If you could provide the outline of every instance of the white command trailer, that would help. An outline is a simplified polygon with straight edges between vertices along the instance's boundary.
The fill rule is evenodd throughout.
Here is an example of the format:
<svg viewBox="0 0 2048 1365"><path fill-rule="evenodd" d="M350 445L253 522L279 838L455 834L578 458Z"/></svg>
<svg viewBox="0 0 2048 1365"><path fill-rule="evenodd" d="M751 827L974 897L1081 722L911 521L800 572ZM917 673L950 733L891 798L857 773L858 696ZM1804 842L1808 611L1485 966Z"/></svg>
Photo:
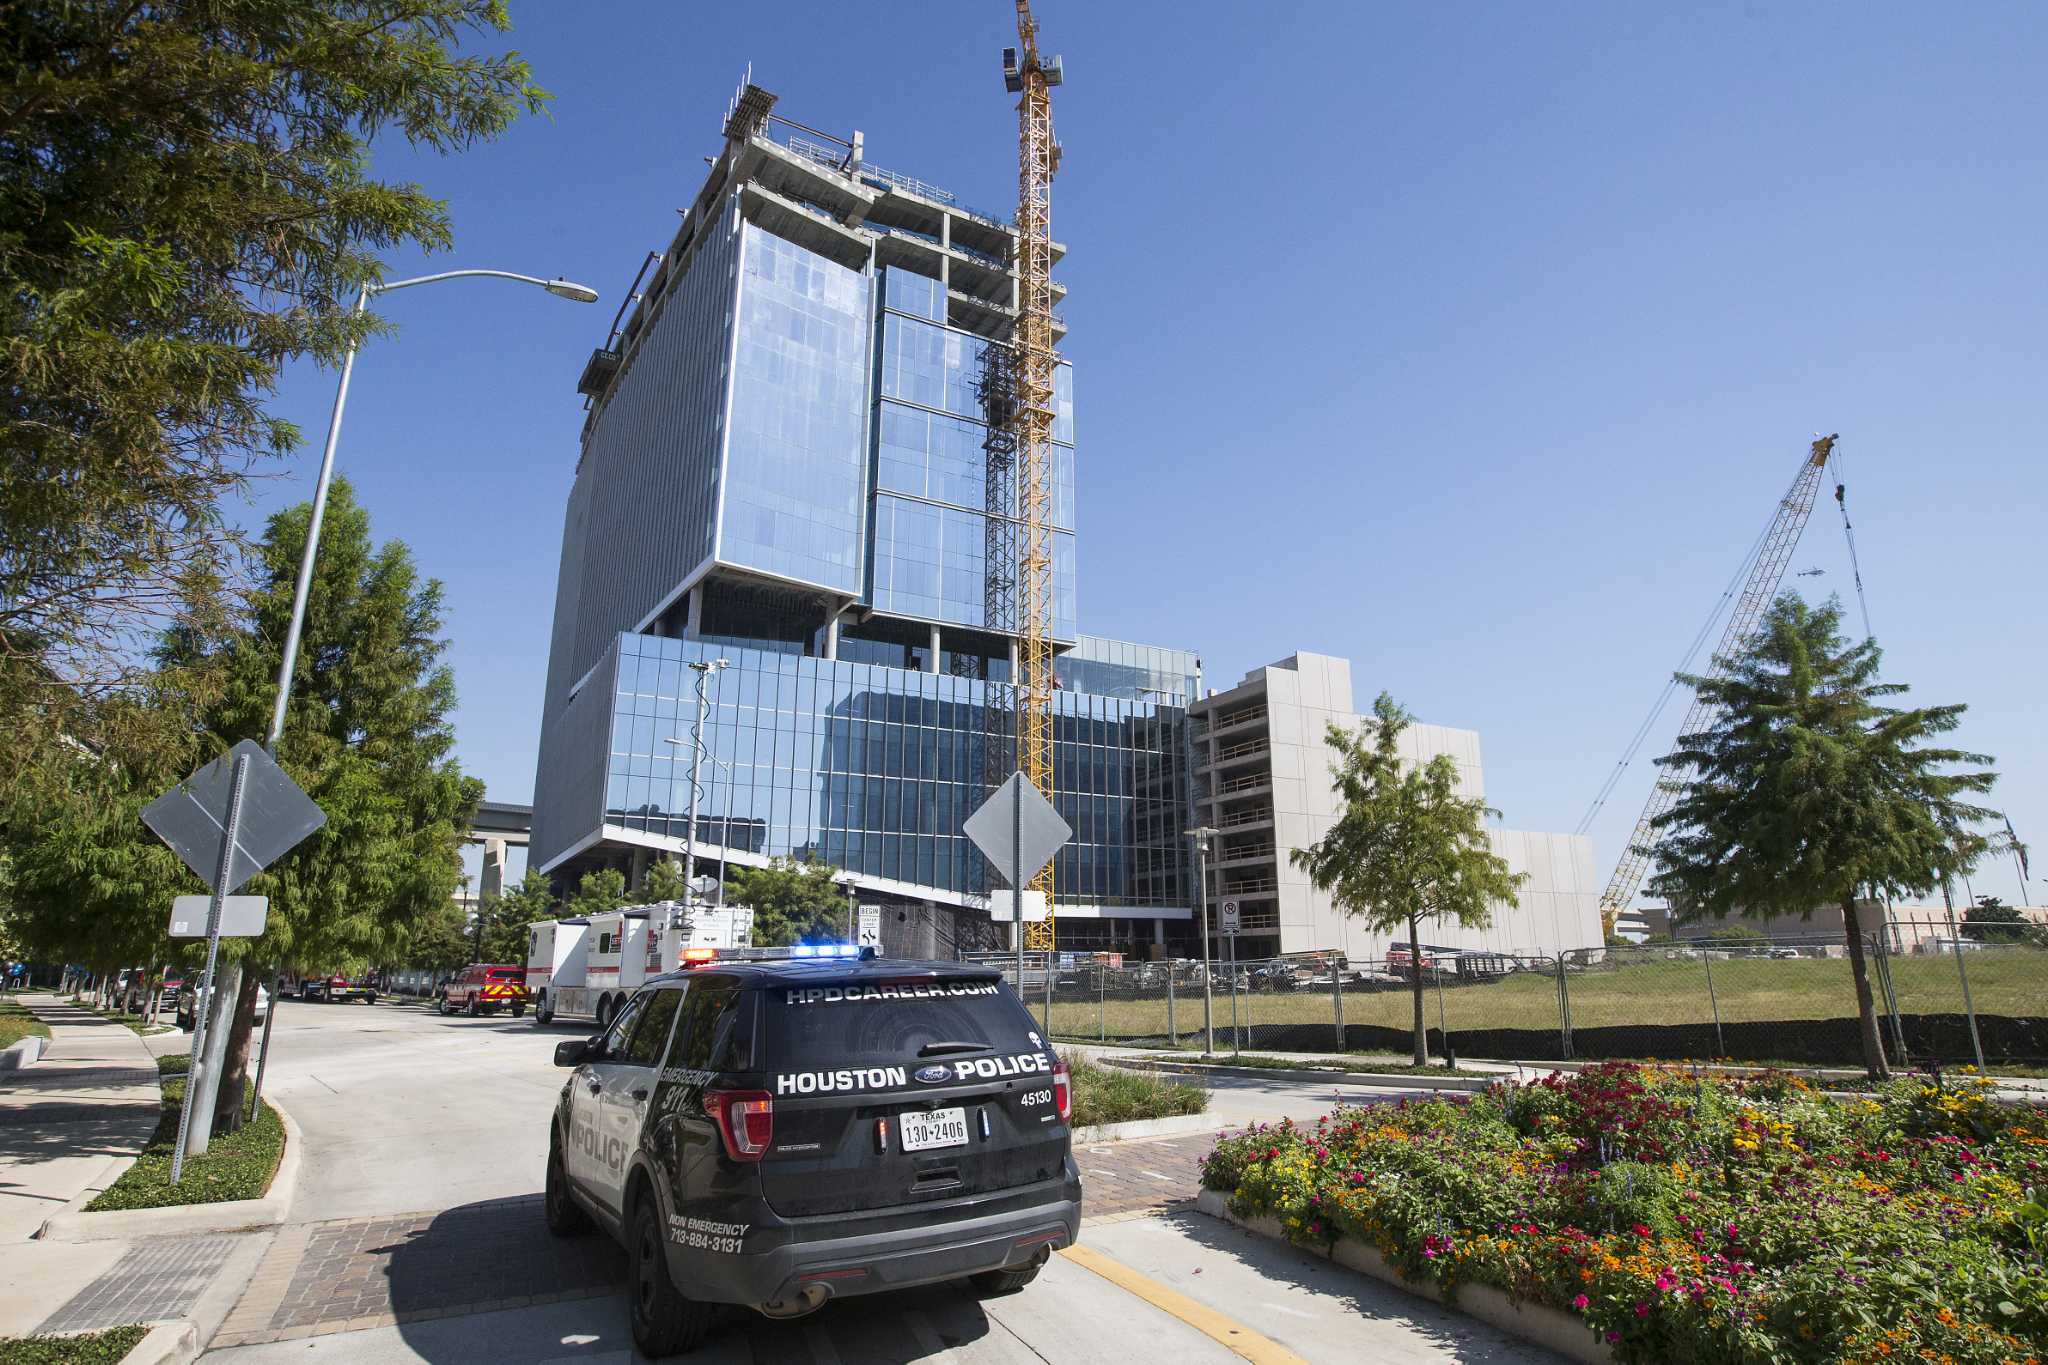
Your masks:
<svg viewBox="0 0 2048 1365"><path fill-rule="evenodd" d="M539 921L530 924L525 984L529 1000L534 1004L536 1023L551 1023L556 1002L564 989L581 990L586 983L589 920L581 916L566 919Z"/></svg>
<svg viewBox="0 0 2048 1365"><path fill-rule="evenodd" d="M741 908L701 907L687 912L678 904L667 902L558 921L542 921L532 925L527 979L539 1024L558 1018L593 1020L600 1029L608 1025L619 1008L647 978L682 968L688 952L748 946L752 912ZM536 973L546 972L545 995Z"/></svg>

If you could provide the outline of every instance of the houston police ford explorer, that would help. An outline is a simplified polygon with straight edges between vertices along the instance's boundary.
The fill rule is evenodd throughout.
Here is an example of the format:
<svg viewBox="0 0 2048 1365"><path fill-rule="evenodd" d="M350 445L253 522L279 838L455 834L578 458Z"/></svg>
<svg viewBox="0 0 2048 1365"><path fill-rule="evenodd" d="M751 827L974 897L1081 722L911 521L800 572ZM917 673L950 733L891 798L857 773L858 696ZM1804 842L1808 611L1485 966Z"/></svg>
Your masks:
<svg viewBox="0 0 2048 1365"><path fill-rule="evenodd" d="M565 1237L598 1224L624 1244L630 1261L630 1315L636 1345L652 1357L690 1349L704 1337L720 1304L748 1305L771 1317L800 1317L834 1298L963 1277L983 1293L1013 1292L1031 1281L1053 1250L1075 1242L1081 1214L1080 1176L1069 1151L1069 1077L1034 1021L994 971L974 965L836 957L715 962L647 982L598 1037L559 1044L556 1064L574 1068L552 1121L544 1203L549 1229Z"/></svg>

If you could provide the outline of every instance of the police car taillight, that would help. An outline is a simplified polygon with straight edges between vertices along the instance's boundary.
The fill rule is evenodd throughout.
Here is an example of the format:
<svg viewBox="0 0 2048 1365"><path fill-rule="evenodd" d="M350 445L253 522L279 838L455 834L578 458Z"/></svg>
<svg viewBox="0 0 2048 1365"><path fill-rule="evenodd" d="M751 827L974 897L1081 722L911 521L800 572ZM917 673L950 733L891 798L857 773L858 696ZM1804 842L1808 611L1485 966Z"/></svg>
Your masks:
<svg viewBox="0 0 2048 1365"><path fill-rule="evenodd" d="M1070 1069L1065 1061L1056 1061L1053 1072L1053 1088L1056 1110L1061 1121L1066 1121L1070 1118L1072 1110L1072 1094Z"/></svg>
<svg viewBox="0 0 2048 1365"><path fill-rule="evenodd" d="M704 1103L707 1113L718 1128L728 1156L735 1161L752 1162L761 1160L772 1140L773 1125L772 1096L764 1090L707 1090L704 1094Z"/></svg>

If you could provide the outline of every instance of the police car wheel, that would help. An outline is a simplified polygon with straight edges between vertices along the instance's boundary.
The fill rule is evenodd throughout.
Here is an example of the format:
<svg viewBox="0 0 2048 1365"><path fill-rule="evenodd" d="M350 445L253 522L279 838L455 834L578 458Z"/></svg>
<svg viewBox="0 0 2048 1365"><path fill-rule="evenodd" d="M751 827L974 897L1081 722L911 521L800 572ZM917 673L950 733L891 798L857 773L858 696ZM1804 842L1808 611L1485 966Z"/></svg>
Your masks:
<svg viewBox="0 0 2048 1365"><path fill-rule="evenodd" d="M650 1195L642 1198L635 1209L630 1238L629 1315L635 1344L644 1355L657 1358L690 1350L703 1341L714 1321L716 1306L691 1300L677 1290L668 1270L661 1220L656 1202Z"/></svg>
<svg viewBox="0 0 2048 1365"><path fill-rule="evenodd" d="M969 1281L974 1290L983 1295L994 1296L1010 1294L1021 1290L1036 1278L1045 1262L1042 1258L1029 1266L1018 1270L1006 1269L979 1273L970 1277Z"/></svg>
<svg viewBox="0 0 2048 1365"><path fill-rule="evenodd" d="M575 1202L570 1194L559 1142L551 1136L550 1149L544 1188L544 1211L547 1227L552 1234L559 1237L575 1236L590 1231L594 1225L585 1210Z"/></svg>

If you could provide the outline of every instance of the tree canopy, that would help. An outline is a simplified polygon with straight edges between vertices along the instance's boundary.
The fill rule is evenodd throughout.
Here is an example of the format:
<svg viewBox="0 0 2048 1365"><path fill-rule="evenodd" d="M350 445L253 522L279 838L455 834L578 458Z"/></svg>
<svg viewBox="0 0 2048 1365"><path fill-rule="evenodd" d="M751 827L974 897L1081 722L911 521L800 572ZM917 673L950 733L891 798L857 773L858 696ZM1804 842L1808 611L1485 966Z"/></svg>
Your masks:
<svg viewBox="0 0 2048 1365"><path fill-rule="evenodd" d="M1330 893L1336 909L1381 934L1405 928L1409 939L1415 1064L1427 1064L1427 1047L1418 925L1424 919L1482 928L1490 923L1494 903L1513 905L1527 874L1513 872L1492 848L1484 822L1491 812L1483 800L1459 796L1456 762L1442 753L1419 765L1402 764L1399 739L1413 718L1384 691L1374 702L1374 717L1355 734L1332 724L1325 739L1337 756L1330 769L1343 804L1335 825L1314 845L1291 851L1291 859L1319 889Z"/></svg>
<svg viewBox="0 0 2048 1365"><path fill-rule="evenodd" d="M1675 751L1658 761L1684 782L1678 801L1659 818L1652 892L1667 897L1680 919L1809 917L1822 905L1841 907L1862 1025L1866 1063L1873 1074L1888 1074L1855 908L1859 897L1923 895L1972 864L1990 845L1975 829L1996 814L1968 800L1994 785L1987 756L1926 743L1956 729L1966 708L1960 704L1905 709L1888 703L1907 686L1879 681L1881 652L1873 639L1851 645L1842 634L1839 602L1811 607L1795 592L1774 602L1754 635L1717 676L1676 675L1714 708L1709 729L1679 737Z"/></svg>
<svg viewBox="0 0 2048 1365"><path fill-rule="evenodd" d="M446 207L418 185L375 179L367 150L382 135L447 152L493 137L547 100L516 53L457 53L463 38L509 28L503 0L155 0L18 0L0 7L0 727L18 750L40 736L103 745L98 697L143 676L148 642L165 619L185 615L201 630L217 630L224 605L212 585L233 563L221 506L266 460L292 450L300 434L266 407L283 365L304 356L332 364L379 321L350 311L359 287L381 276L380 255L395 247L446 248L453 238Z"/></svg>
<svg viewBox="0 0 2048 1365"><path fill-rule="evenodd" d="M832 866L819 860L779 857L763 868L735 867L728 869L731 902L753 910L752 942L756 946L785 946L800 943L843 940L850 936L848 899Z"/></svg>

